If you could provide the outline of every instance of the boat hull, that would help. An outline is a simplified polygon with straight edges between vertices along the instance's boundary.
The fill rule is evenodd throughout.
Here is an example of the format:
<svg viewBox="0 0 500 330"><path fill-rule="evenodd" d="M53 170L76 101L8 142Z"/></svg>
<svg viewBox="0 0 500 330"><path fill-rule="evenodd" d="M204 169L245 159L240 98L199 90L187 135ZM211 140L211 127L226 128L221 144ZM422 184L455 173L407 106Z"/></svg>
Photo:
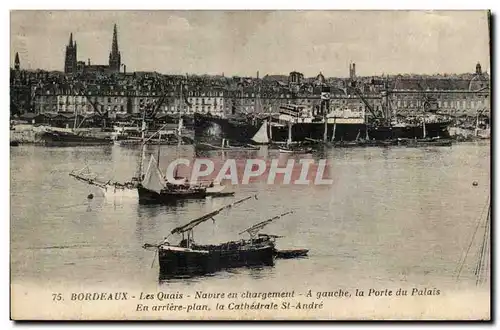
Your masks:
<svg viewBox="0 0 500 330"><path fill-rule="evenodd" d="M303 258L307 257L309 250L305 249L293 249L291 250L278 250L275 252L277 260L278 259L286 259L299 258Z"/></svg>
<svg viewBox="0 0 500 330"><path fill-rule="evenodd" d="M45 146L83 146L106 145L111 144L112 140L108 138L100 138L89 136L85 136L67 132L57 132L44 132L40 134L40 139Z"/></svg>
<svg viewBox="0 0 500 330"><path fill-rule="evenodd" d="M411 125L402 127L392 126L369 126L365 124L327 123L327 138L330 142L335 132L334 141L352 141L366 137L367 133L370 140L391 140L401 138L424 138L424 131L422 125ZM195 137L198 139L203 139L210 135L206 131L214 125L220 127L220 134L218 138L222 137L232 141L237 141L243 143L251 143L253 137L257 132L262 124L263 120L247 120L235 121L228 119L211 116L197 114L195 117ZM325 127L324 123L318 122L313 122L309 123L299 123L292 125L292 141L304 141L308 139L323 140L324 136ZM448 127L452 123L449 121L440 121L442 122L426 123L425 137L441 137L445 138L449 137ZM277 142L286 142L288 138L288 129L287 125L269 125L269 135L272 141Z"/></svg>
<svg viewBox="0 0 500 330"><path fill-rule="evenodd" d="M161 193L147 189L140 185L137 188L139 200L139 203L144 204L171 204L181 200L196 199L202 199L206 197L207 193L205 189L188 190L184 192L177 191L173 192L162 191Z"/></svg>
<svg viewBox="0 0 500 330"><path fill-rule="evenodd" d="M200 140L207 140L224 138L230 141L245 143L250 143L252 138L258 131L263 121L262 120L242 119L240 120L223 118L200 114L195 114L194 118L195 128L195 139Z"/></svg>
<svg viewBox="0 0 500 330"><path fill-rule="evenodd" d="M110 185L109 185L104 187L100 187L101 191L102 191L105 198L110 199L120 198L135 199L137 200L139 197L138 188L118 187Z"/></svg>
<svg viewBox="0 0 500 330"><path fill-rule="evenodd" d="M327 137L328 141L331 141L335 130L335 136L334 141L353 141L357 138L362 137L366 134L366 124L338 124L334 125L329 123L327 126ZM308 139L319 140L324 140L324 135L325 127L324 123L299 123L292 126L292 140L301 142ZM288 138L288 126L271 126L272 132L272 140L278 142L285 142Z"/></svg>
<svg viewBox="0 0 500 330"><path fill-rule="evenodd" d="M443 122L427 123L424 131L423 125L397 126L384 126L370 127L368 130L369 139L379 140L402 139L413 139L434 138L438 137L445 138L451 137L447 128L451 125L451 121L441 121Z"/></svg>
<svg viewBox="0 0 500 330"><path fill-rule="evenodd" d="M253 266L274 266L275 250L272 244L257 246L238 246L231 248L226 245L212 246L200 246L194 249L190 249L170 246L164 246L159 248L159 253L160 277L164 278L175 276L188 276L201 275L213 273L224 269L231 268Z"/></svg>

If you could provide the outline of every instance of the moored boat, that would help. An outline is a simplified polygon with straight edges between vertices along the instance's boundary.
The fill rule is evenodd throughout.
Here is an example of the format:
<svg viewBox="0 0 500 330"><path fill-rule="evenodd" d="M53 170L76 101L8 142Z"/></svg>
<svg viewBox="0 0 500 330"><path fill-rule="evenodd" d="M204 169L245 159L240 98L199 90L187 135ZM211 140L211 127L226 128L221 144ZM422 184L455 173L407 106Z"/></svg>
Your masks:
<svg viewBox="0 0 500 330"><path fill-rule="evenodd" d="M39 134L40 139L45 146L80 146L107 145L112 143L112 140L109 138L102 138L70 132L58 131L53 130L48 130Z"/></svg>
<svg viewBox="0 0 500 330"><path fill-rule="evenodd" d="M222 139L221 147L213 144L202 142L195 145L196 149L199 150L205 150L210 151L214 150L225 151L251 151L258 150L261 148L258 146L248 144L242 145L230 145L229 141L225 139Z"/></svg>
<svg viewBox="0 0 500 330"><path fill-rule="evenodd" d="M285 259L300 258L307 257L309 250L305 249L287 249L285 250L276 250L276 258L279 259Z"/></svg>
<svg viewBox="0 0 500 330"><path fill-rule="evenodd" d="M77 171L73 171L68 174L76 179L76 180L84 182L94 186L98 187L103 194L107 198L131 198L136 200L138 197L138 190L137 188L139 183L137 179L134 179L128 182L121 183L112 181L104 181L100 179L96 176L92 174L87 166L82 169Z"/></svg>
<svg viewBox="0 0 500 330"><path fill-rule="evenodd" d="M254 195L239 200L215 210L191 221L185 225L174 228L170 234L174 235L178 234L182 235L182 239L178 245L173 245L168 242L168 237L161 243L157 245L145 244L144 248L154 248L158 250L158 255L160 274L160 278L209 274L223 269L230 268L261 265L273 266L275 255L274 243L270 240L265 239L258 241L247 240L233 241L216 244L199 244L194 241L193 236L193 229L200 224L208 220L213 219L224 210L231 208L252 198L258 198Z"/></svg>
<svg viewBox="0 0 500 330"><path fill-rule="evenodd" d="M206 197L207 195L206 187L199 185L192 185L188 183L184 184L175 184L166 181L160 171L153 155L151 155L150 161L147 170L138 187L139 202L144 204L157 203L167 204L174 203L179 200L192 199L201 199Z"/></svg>

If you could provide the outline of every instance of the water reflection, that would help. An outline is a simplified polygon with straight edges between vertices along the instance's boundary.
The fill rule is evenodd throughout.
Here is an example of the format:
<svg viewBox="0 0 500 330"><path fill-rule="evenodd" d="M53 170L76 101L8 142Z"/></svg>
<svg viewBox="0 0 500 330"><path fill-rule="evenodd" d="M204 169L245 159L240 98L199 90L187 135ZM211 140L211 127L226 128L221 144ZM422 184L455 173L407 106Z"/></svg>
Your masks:
<svg viewBox="0 0 500 330"><path fill-rule="evenodd" d="M247 267L230 268L207 274L174 275L170 274L164 274L159 271L159 285L166 285L174 283L178 283L189 284L198 283L207 280L211 278L222 279L229 279L241 276L247 275L251 278L257 280L265 278L271 274L274 266L245 266Z"/></svg>

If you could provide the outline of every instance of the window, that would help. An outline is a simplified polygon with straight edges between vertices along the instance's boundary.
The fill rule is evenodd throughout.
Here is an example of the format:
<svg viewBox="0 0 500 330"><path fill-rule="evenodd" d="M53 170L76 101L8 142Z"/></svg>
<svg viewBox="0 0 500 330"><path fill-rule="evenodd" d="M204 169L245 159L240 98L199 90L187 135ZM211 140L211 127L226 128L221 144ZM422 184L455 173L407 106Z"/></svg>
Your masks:
<svg viewBox="0 0 500 330"><path fill-rule="evenodd" d="M108 97L107 102L110 103L111 103L111 99L112 98Z"/></svg>

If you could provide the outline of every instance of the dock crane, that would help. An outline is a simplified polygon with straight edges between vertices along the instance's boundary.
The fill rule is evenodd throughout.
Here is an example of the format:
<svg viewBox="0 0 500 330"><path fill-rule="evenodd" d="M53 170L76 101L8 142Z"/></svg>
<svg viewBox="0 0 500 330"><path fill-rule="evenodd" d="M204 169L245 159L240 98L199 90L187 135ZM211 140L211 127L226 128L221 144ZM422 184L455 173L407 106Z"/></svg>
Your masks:
<svg viewBox="0 0 500 330"><path fill-rule="evenodd" d="M362 101L363 102L370 112L372 116L374 122L382 122L386 120L386 116L381 112L377 113L373 108L372 106L366 99L363 95L360 89L352 83L351 87L354 92Z"/></svg>
<svg viewBox="0 0 500 330"><path fill-rule="evenodd" d="M421 98L423 102L423 111L426 112L437 112L438 110L438 105L437 100L433 97L426 95L425 90L421 84L420 82L416 82L418 87L422 93L422 97Z"/></svg>
<svg viewBox="0 0 500 330"><path fill-rule="evenodd" d="M102 123L102 128L106 128L106 119L108 118L109 114L107 110L103 112L103 111L100 110L98 106L100 106L102 110L103 106L103 105L99 103L95 100L93 100L86 86L82 83L77 83L76 85L74 82L71 86L73 90L74 91L79 95L85 96L87 100L91 105L93 109L95 114L97 114Z"/></svg>

